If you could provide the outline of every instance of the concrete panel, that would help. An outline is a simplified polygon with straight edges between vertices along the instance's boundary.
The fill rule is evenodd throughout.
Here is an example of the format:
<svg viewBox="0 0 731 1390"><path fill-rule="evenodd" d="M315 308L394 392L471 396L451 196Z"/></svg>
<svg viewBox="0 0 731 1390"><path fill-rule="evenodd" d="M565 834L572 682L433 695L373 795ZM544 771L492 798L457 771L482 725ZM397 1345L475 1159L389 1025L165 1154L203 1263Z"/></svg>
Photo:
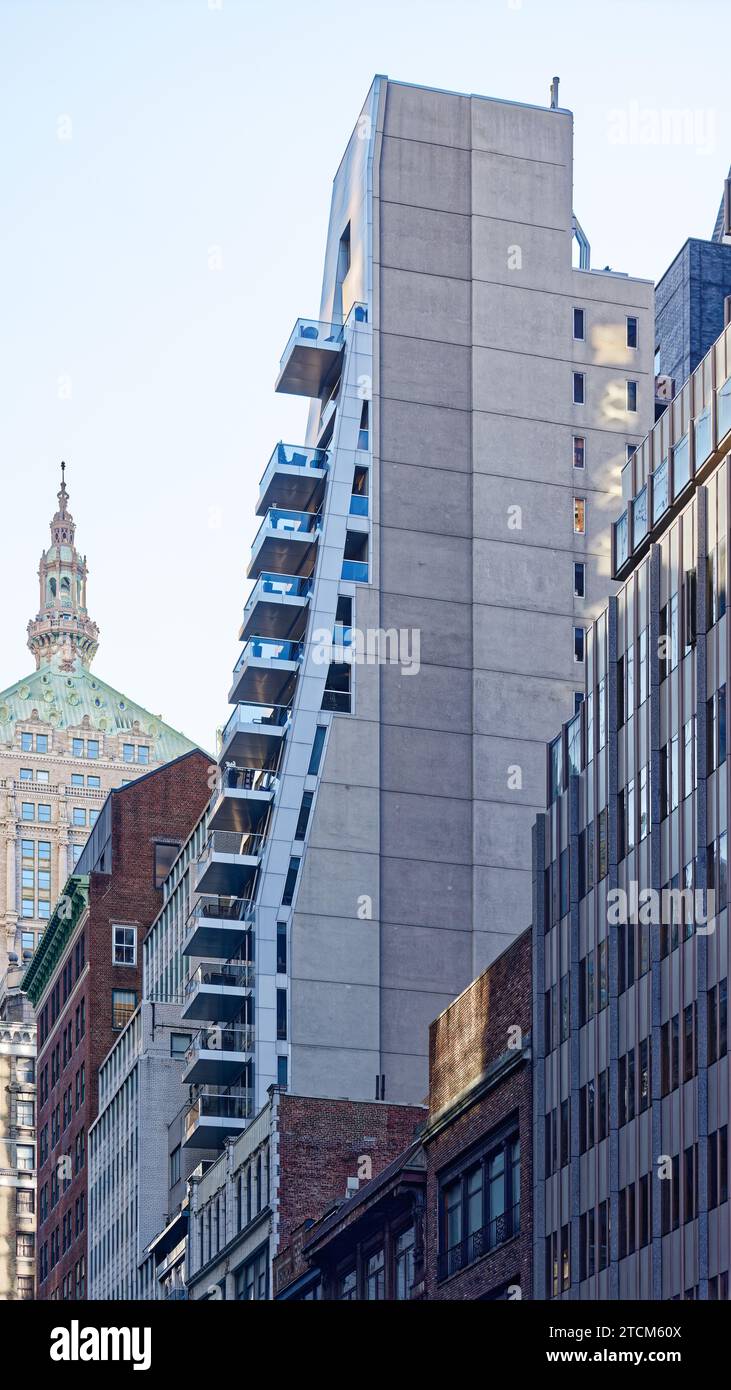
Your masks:
<svg viewBox="0 0 731 1390"><path fill-rule="evenodd" d="M514 936L522 926L530 925L532 910L532 884L531 871L480 866L476 865L474 870L475 932L486 933L504 928Z"/></svg>
<svg viewBox="0 0 731 1390"><path fill-rule="evenodd" d="M571 275L571 234L568 228L555 229L499 219L474 216L472 220L472 274L476 280L518 285L525 289L552 289L571 294L573 282Z"/></svg>
<svg viewBox="0 0 731 1390"><path fill-rule="evenodd" d="M626 409L626 382L628 374L619 369L586 367L585 403L580 406L574 405L572 395L574 366L571 362L476 347L473 354L474 372L473 389L475 409L557 423L569 423L580 433L589 428L616 430L626 435L634 433L646 407L644 397L650 389L646 379L638 375L638 412L629 415Z"/></svg>
<svg viewBox="0 0 731 1390"><path fill-rule="evenodd" d="M448 149L444 145L385 137L382 143L380 166L380 196L383 201L395 202L449 212L467 214L471 211L470 170L470 155L467 149Z"/></svg>
<svg viewBox="0 0 731 1390"><path fill-rule="evenodd" d="M301 870L296 906L298 912L329 915L335 917L356 918L359 896L367 895L372 899L374 919L378 917L379 882L378 857L372 854L360 854L338 849L336 841L333 848L325 850L310 845L304 858Z"/></svg>
<svg viewBox="0 0 731 1390"><path fill-rule="evenodd" d="M472 144L475 149L522 157L529 149L534 160L568 165L572 158L572 116L570 112L538 107L519 106L514 103L473 96L471 106L472 122L471 126Z"/></svg>
<svg viewBox="0 0 731 1390"><path fill-rule="evenodd" d="M571 228L571 172L566 166L542 163L532 159L511 157L475 150L472 156L473 183L472 188L472 212L477 215L489 216L566 230Z"/></svg>
<svg viewBox="0 0 731 1390"><path fill-rule="evenodd" d="M472 810L470 801L436 796L422 796L383 792L381 800L381 817L382 841L390 857L420 857L438 863L471 863Z"/></svg>
<svg viewBox="0 0 731 1390"><path fill-rule="evenodd" d="M471 274L470 219L464 215L405 206L401 204L383 202L380 206L380 257L381 265L430 274L469 279Z"/></svg>
<svg viewBox="0 0 731 1390"><path fill-rule="evenodd" d="M399 925L418 925L425 928L436 927L463 931L472 919L472 871L468 866L457 864L439 864L422 861L386 857L382 861L382 885L381 920Z"/></svg>
<svg viewBox="0 0 731 1390"><path fill-rule="evenodd" d="M375 1093L375 1079L380 1069L380 1055L376 1046L370 1049L358 1049L346 1046L324 1047L301 1044L292 1049L292 1060L290 1089L295 1093L307 1096L320 1096L358 1100L373 1100Z"/></svg>
<svg viewBox="0 0 731 1390"><path fill-rule="evenodd" d="M471 418L467 408L460 409L432 406L395 399L382 398L379 402L380 438L380 457L393 462L446 468L452 473L471 470Z"/></svg>
<svg viewBox="0 0 731 1390"><path fill-rule="evenodd" d="M410 532L435 533L440 536L450 535L468 537L472 535L472 489L469 475L430 467L382 462L380 466L380 523L385 527L408 528Z"/></svg>
<svg viewBox="0 0 731 1390"><path fill-rule="evenodd" d="M322 782L343 783L374 787L379 785L379 727L377 722L359 718L347 719L333 719L321 771Z"/></svg>
<svg viewBox="0 0 731 1390"><path fill-rule="evenodd" d="M430 1022L452 1001L452 993L445 990L424 991L383 988L382 1046L384 1051L408 1053L428 1052L428 1039Z"/></svg>
<svg viewBox="0 0 731 1390"><path fill-rule="evenodd" d="M411 925L384 925L381 929L381 968L385 988L396 985L402 989L426 990L432 992L444 991L456 996L472 978L472 943L470 926L466 920L464 930L450 929L442 930Z"/></svg>
<svg viewBox="0 0 731 1390"><path fill-rule="evenodd" d="M577 615L560 616L545 614L537 615L532 609L519 610L485 605L475 609L475 666L482 669L501 670L567 680L583 678L583 668L573 660L573 626L584 620Z"/></svg>
<svg viewBox="0 0 731 1390"><path fill-rule="evenodd" d="M471 404L471 351L467 347L446 343L416 340L391 334L380 336L381 358L380 362L382 394L400 399L467 410Z"/></svg>
<svg viewBox="0 0 731 1390"><path fill-rule="evenodd" d="M445 732L439 733L439 763L434 763L435 737L433 731L386 724L382 730L381 757L381 777L384 791L401 792L429 797L435 795L469 800L471 793L471 775L472 741L469 735Z"/></svg>
<svg viewBox="0 0 731 1390"><path fill-rule="evenodd" d="M378 853L379 847L378 820L378 791L372 787L361 787L353 784L345 785L327 782L320 786L312 812L307 848L326 848L335 843L344 851L351 850Z"/></svg>
<svg viewBox="0 0 731 1390"><path fill-rule="evenodd" d="M419 1055L384 1052L382 1056L383 1071L386 1078L386 1099L392 1103L418 1103L418 1097L426 1104L428 1100L428 1054Z"/></svg>
<svg viewBox="0 0 731 1390"><path fill-rule="evenodd" d="M382 596L381 625L386 629L393 626L419 630L421 637L421 663L429 665L472 667L472 607L470 602L450 602L385 592Z"/></svg>
<svg viewBox="0 0 731 1390"><path fill-rule="evenodd" d="M546 743L526 737L521 742L495 737L474 736L474 776L475 798L484 801L494 800L499 801L513 800L519 804L544 806L546 791ZM521 786L516 786L516 768L520 769Z"/></svg>
<svg viewBox="0 0 731 1390"><path fill-rule="evenodd" d="M441 146L459 146L467 149L470 144L470 98L465 95L428 89L408 84L389 82L387 88L384 124L385 135L407 140L432 141Z"/></svg>
<svg viewBox="0 0 731 1390"><path fill-rule="evenodd" d="M576 425L553 423L476 411L473 418L474 462L475 473L496 474L539 481L544 484L562 483L578 493L588 488L619 488L621 470L625 462L625 436ZM586 466L583 471L573 469L573 433L583 434L586 440Z"/></svg>
<svg viewBox="0 0 731 1390"><path fill-rule="evenodd" d="M445 667L427 666L423 662L418 675L407 677L400 674L396 667L380 667L381 683L382 717L384 723L398 724L412 727L468 733L472 727L472 687L471 676L468 670ZM435 738L435 757L438 753L439 743Z"/></svg>
<svg viewBox="0 0 731 1390"><path fill-rule="evenodd" d="M527 481L499 475L480 474L474 477L474 534L479 539L493 539L508 546L573 547L573 494L583 492L582 480L573 488L568 477L564 486ZM566 575L566 586L570 580L569 598L573 591L573 575Z"/></svg>
<svg viewBox="0 0 731 1390"><path fill-rule="evenodd" d="M556 594L566 594L569 582L573 583L573 573L570 567L570 556L564 551L510 542L475 540L474 545L474 599L476 603L496 604L511 607L520 599L535 611L556 609Z"/></svg>
<svg viewBox="0 0 731 1390"><path fill-rule="evenodd" d="M513 805L507 802L499 803L476 802L474 809L474 855L477 863L500 868L521 867L531 868L531 832L536 816L540 812L542 803L534 807Z"/></svg>
<svg viewBox="0 0 731 1390"><path fill-rule="evenodd" d="M374 1049L378 1047L379 1027L379 993L377 988L359 985L299 979L291 999L291 1038L293 1046L316 1043L320 1047L343 1047L347 1049Z"/></svg>
<svg viewBox="0 0 731 1390"><path fill-rule="evenodd" d="M421 532L405 528L409 525L408 518L404 517L404 529L383 526L381 533L381 590L423 597L467 602L471 595L472 544L469 538ZM434 508L429 508L435 523Z"/></svg>
<svg viewBox="0 0 731 1390"><path fill-rule="evenodd" d="M294 917L291 938L291 954L290 973L293 982L300 979L336 981L375 986L379 984L379 923L356 918L344 919L307 915L297 912Z"/></svg>
<svg viewBox="0 0 731 1390"><path fill-rule="evenodd" d="M419 339L431 339L442 342L469 345L471 340L471 286L467 280L382 267L380 277L381 332L401 334Z"/></svg>
<svg viewBox="0 0 731 1390"><path fill-rule="evenodd" d="M530 709L532 738L548 743L574 713L574 685L553 680L544 680L502 672L475 672L475 728L478 733L513 738L521 742L525 735L525 710Z"/></svg>

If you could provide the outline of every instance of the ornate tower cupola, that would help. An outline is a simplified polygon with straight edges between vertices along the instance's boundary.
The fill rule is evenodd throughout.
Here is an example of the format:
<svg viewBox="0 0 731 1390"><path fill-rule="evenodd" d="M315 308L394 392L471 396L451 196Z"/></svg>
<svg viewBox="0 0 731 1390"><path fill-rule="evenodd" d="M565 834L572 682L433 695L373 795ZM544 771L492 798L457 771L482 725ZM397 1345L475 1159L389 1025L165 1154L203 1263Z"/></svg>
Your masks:
<svg viewBox="0 0 731 1390"><path fill-rule="evenodd" d="M40 606L37 618L28 623L28 645L35 658L36 668L49 663L58 671L72 672L80 667L89 668L98 648L98 627L88 616L86 605L87 571L86 558L78 553L75 546L75 523L68 509L68 495L65 483L65 463L61 463L61 487L58 493L58 508L50 523L51 545L41 556L38 574L40 586Z"/></svg>

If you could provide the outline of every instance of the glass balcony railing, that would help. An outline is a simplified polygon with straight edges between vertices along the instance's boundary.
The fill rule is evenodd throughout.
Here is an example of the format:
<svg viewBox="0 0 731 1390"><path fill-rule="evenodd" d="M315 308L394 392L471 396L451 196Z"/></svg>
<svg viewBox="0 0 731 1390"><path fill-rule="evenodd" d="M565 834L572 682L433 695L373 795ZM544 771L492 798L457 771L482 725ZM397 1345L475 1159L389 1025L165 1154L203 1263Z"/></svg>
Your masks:
<svg viewBox="0 0 731 1390"><path fill-rule="evenodd" d="M680 494L690 481L690 458L689 437L687 432L672 449L673 497L675 498Z"/></svg>
<svg viewBox="0 0 731 1390"><path fill-rule="evenodd" d="M369 499L367 495L354 493L351 496L349 510L350 514L356 516L368 517L369 513Z"/></svg>
<svg viewBox="0 0 731 1390"><path fill-rule="evenodd" d="M201 1052L210 1053L220 1052L247 1053L253 1049L255 1033L253 1026L232 1028L219 1026L204 1029L196 1035L186 1053L186 1061L191 1064Z"/></svg>
<svg viewBox="0 0 731 1390"><path fill-rule="evenodd" d="M185 991L188 996L203 988L236 988L248 991L254 984L254 966L252 962L206 962L200 964L191 974L186 982Z"/></svg>
<svg viewBox="0 0 731 1390"><path fill-rule="evenodd" d="M695 421L694 429L696 469L700 468L712 451L712 423L710 406L706 406Z"/></svg>
<svg viewBox="0 0 731 1390"><path fill-rule="evenodd" d="M222 895L201 895L193 906L189 915L188 922L197 917L208 919L237 922L253 922L255 917L255 903L251 898L233 897L226 897Z"/></svg>
<svg viewBox="0 0 731 1390"><path fill-rule="evenodd" d="M279 442L275 447L260 480L260 484L264 483L271 470L278 467L297 467L303 469L327 469L328 463L328 450L321 448L286 444Z"/></svg>
<svg viewBox="0 0 731 1390"><path fill-rule="evenodd" d="M280 641L273 638L265 638L254 636L247 641L236 664L233 674L238 675L249 660L275 660L295 662L301 660L303 649L303 642L285 639Z"/></svg>
<svg viewBox="0 0 731 1390"><path fill-rule="evenodd" d="M719 444L731 427L731 376L719 388L717 394L717 418L718 440Z"/></svg>
<svg viewBox="0 0 731 1390"><path fill-rule="evenodd" d="M318 532L321 526L321 512L305 512L275 507L270 507L266 513L253 543L252 550L256 547L258 541L266 535L275 532L280 539L286 539L290 536L311 536Z"/></svg>
<svg viewBox="0 0 731 1390"><path fill-rule="evenodd" d="M643 540L648 532L648 499L647 486L645 486L633 501L633 540L635 546Z"/></svg>
<svg viewBox="0 0 731 1390"><path fill-rule="evenodd" d="M311 593L313 585L313 576L291 576L265 571L258 578L247 603L247 608L256 595L274 595L286 597L308 597Z"/></svg>
<svg viewBox="0 0 731 1390"><path fill-rule="evenodd" d="M272 792L276 791L279 779L276 773L267 769L253 768L225 767L221 772L219 784L219 790L248 790L256 792Z"/></svg>
<svg viewBox="0 0 731 1390"><path fill-rule="evenodd" d="M218 854L245 857L258 857L263 847L265 838L262 834L242 833L235 831L217 830L211 832L199 857L199 863L203 863L209 859L212 854Z"/></svg>
<svg viewBox="0 0 731 1390"><path fill-rule="evenodd" d="M652 515L653 523L657 521L667 509L669 502L669 491L668 460L666 457L652 475Z"/></svg>
<svg viewBox="0 0 731 1390"><path fill-rule="evenodd" d="M245 1121L251 1117L253 1105L253 1092L249 1090L239 1094L222 1093L218 1091L206 1090L195 1098L183 1118L184 1141L188 1139L201 1120L226 1121Z"/></svg>
<svg viewBox="0 0 731 1390"><path fill-rule="evenodd" d="M339 348L344 340L344 333L343 326L319 321L300 318L296 322L287 344L280 360L280 372L284 370L293 351L297 346L312 347L325 347L329 349Z"/></svg>
<svg viewBox="0 0 731 1390"><path fill-rule="evenodd" d="M344 559L342 565L341 577L345 580L351 580L357 582L368 582L368 562Z"/></svg>
<svg viewBox="0 0 731 1390"><path fill-rule="evenodd" d="M239 730L250 730L259 727L265 728L270 727L285 728L289 722L291 715L291 708L287 706L248 704L239 704L235 708L222 733L222 742L224 746L232 734Z"/></svg>

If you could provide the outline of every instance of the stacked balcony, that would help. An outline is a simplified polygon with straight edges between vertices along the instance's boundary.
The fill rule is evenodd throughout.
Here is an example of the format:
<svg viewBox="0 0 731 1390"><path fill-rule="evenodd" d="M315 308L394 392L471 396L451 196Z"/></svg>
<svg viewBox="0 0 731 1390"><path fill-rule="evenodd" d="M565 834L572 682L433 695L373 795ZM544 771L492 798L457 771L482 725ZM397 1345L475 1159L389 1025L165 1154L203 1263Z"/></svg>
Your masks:
<svg viewBox="0 0 731 1390"><path fill-rule="evenodd" d="M298 576L311 574L314 568L322 521L321 512L271 506L266 512L252 546L252 557L247 570L248 578L256 579L265 571Z"/></svg>
<svg viewBox="0 0 731 1390"><path fill-rule="evenodd" d="M281 358L279 374L275 386L277 392L322 399L329 390L340 371L344 346L344 331L342 325L327 323L306 319L298 319Z"/></svg>
<svg viewBox="0 0 731 1390"><path fill-rule="evenodd" d="M233 672L233 683L229 693L229 703L243 703L269 704L281 706L291 703L304 649L303 643L297 640L272 638L259 635L250 638L246 643Z"/></svg>
<svg viewBox="0 0 731 1390"><path fill-rule="evenodd" d="M240 640L245 641L254 636L296 641L302 637L306 629L309 605L313 582L311 576L296 576L264 571L259 575L245 606L242 626L239 634Z"/></svg>
<svg viewBox="0 0 731 1390"><path fill-rule="evenodd" d="M239 1078L244 1068L252 1059L254 1047L254 1028L249 1024L234 1024L229 1026L218 1025L203 1029L194 1037L186 1054L186 1064L182 1079L185 1084L208 1084L228 1087Z"/></svg>
<svg viewBox="0 0 731 1390"><path fill-rule="evenodd" d="M183 947L183 955L215 961L228 961L242 954L252 938L255 918L254 903L249 898L228 897L221 895L205 895L199 897L192 909L188 924L188 932Z"/></svg>
<svg viewBox="0 0 731 1390"><path fill-rule="evenodd" d="M194 891L205 894L220 894L236 897L252 897L252 889L259 866L264 845L264 834L233 830L215 830L210 833L198 861L194 884Z"/></svg>
<svg viewBox="0 0 731 1390"><path fill-rule="evenodd" d="M226 1138L245 1129L253 1113L253 1090L249 1088L238 1088L236 1092L222 1092L207 1086L200 1090L189 1106L183 1117L183 1145L187 1148L198 1148L215 1149L222 1146Z"/></svg>
<svg viewBox="0 0 731 1390"><path fill-rule="evenodd" d="M254 985L254 968L251 961L232 960L222 963L220 959L201 962L192 972L187 982L182 1017L188 1021L209 1024L231 1023L245 1008Z"/></svg>

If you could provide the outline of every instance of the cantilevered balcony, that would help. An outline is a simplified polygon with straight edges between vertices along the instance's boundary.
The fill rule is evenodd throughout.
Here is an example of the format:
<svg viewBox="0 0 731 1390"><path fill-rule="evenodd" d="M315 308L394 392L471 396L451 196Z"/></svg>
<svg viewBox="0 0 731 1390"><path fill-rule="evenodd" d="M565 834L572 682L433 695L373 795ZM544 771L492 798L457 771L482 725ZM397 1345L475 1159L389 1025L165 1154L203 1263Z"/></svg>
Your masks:
<svg viewBox="0 0 731 1390"><path fill-rule="evenodd" d="M321 529L321 512L302 511L271 506L265 516L252 545L252 556L247 571L248 578L256 579L264 571L293 575L310 575L315 565L316 551Z"/></svg>
<svg viewBox="0 0 731 1390"><path fill-rule="evenodd" d="M199 897L192 909L188 919L188 931L182 950L183 955L227 962L241 952L255 927L255 906L252 899L211 895Z"/></svg>
<svg viewBox="0 0 731 1390"><path fill-rule="evenodd" d="M182 1017L189 1021L213 1024L231 1022L240 1012L253 987L254 977L254 966L249 962L234 962L206 961L197 967L186 982L185 995Z"/></svg>
<svg viewBox="0 0 731 1390"><path fill-rule="evenodd" d="M289 445L280 442L276 446L260 481L260 490L256 510L258 515L263 515L272 507L282 507L308 511L320 509L324 496L328 465L328 455L326 449Z"/></svg>
<svg viewBox="0 0 731 1390"><path fill-rule="evenodd" d="M253 1112L253 1091L245 1090L233 1095L206 1088L194 1099L183 1117L183 1146L190 1148L219 1148L228 1136L239 1132L245 1128Z"/></svg>
<svg viewBox="0 0 731 1390"><path fill-rule="evenodd" d="M263 769L230 767L222 769L219 788L211 805L208 823L212 831L235 831L243 834L262 833L273 801L278 782L276 773Z"/></svg>
<svg viewBox="0 0 731 1390"><path fill-rule="evenodd" d="M234 710L221 735L219 754L221 763L229 762L243 766L272 769L278 767L285 734L291 718L291 709L285 706L249 704L239 704Z"/></svg>
<svg viewBox="0 0 731 1390"><path fill-rule="evenodd" d="M252 886L259 865L264 843L264 835L220 830L211 832L199 857L194 882L194 892L250 897L254 894L244 891Z"/></svg>
<svg viewBox="0 0 731 1390"><path fill-rule="evenodd" d="M274 390L280 392L313 398L322 398L332 385L341 367L344 344L344 333L341 325L298 319L280 361L280 369Z"/></svg>
<svg viewBox="0 0 731 1390"><path fill-rule="evenodd" d="M288 706L292 700L304 648L302 642L253 636L246 644L234 669L232 685L228 697L230 703L269 703Z"/></svg>
<svg viewBox="0 0 731 1390"><path fill-rule="evenodd" d="M186 1053L186 1064L182 1078L184 1084L212 1083L221 1086L231 1085L239 1077L246 1063L250 1061L254 1046L254 1028L246 1025L229 1028L217 1026L201 1030L194 1038Z"/></svg>
<svg viewBox="0 0 731 1390"><path fill-rule="evenodd" d="M307 615L312 587L312 578L263 572L259 576L245 606L242 626L239 634L240 640L246 640L255 635L267 637L296 640L303 636L307 623Z"/></svg>

